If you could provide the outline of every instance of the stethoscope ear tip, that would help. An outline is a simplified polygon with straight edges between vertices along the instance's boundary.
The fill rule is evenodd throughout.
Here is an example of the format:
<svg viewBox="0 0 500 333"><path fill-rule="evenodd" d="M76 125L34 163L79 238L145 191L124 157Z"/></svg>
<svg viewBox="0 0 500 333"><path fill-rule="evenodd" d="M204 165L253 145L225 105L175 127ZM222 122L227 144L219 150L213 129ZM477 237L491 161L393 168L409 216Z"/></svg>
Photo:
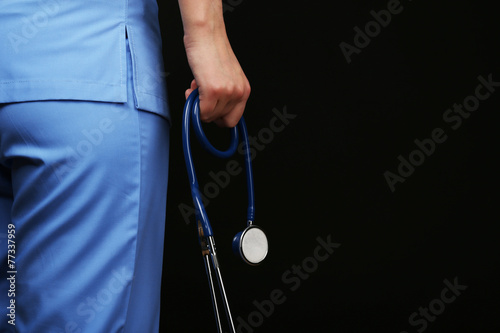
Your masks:
<svg viewBox="0 0 500 333"><path fill-rule="evenodd" d="M267 238L264 232L259 226L251 225L243 231L236 234L233 240L232 248L236 255L240 256L247 264L252 265L259 265L266 257L269 249L268 242Z"/></svg>

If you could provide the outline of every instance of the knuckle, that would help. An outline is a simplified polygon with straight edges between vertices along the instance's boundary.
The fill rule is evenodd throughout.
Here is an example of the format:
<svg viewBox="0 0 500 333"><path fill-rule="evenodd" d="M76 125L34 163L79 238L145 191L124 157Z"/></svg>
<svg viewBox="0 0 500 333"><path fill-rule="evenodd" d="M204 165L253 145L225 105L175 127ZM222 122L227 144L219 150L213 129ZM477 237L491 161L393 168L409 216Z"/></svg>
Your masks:
<svg viewBox="0 0 500 333"><path fill-rule="evenodd" d="M235 98L239 100L244 99L246 94L246 90L244 86L239 86L234 89L234 94Z"/></svg>
<svg viewBox="0 0 500 333"><path fill-rule="evenodd" d="M248 100L249 95L250 97L251 92L251 88L250 84L247 83L246 88L246 95L245 95Z"/></svg>
<svg viewBox="0 0 500 333"><path fill-rule="evenodd" d="M229 85L218 85L213 88L214 94L218 96L225 96L229 95L231 90Z"/></svg>

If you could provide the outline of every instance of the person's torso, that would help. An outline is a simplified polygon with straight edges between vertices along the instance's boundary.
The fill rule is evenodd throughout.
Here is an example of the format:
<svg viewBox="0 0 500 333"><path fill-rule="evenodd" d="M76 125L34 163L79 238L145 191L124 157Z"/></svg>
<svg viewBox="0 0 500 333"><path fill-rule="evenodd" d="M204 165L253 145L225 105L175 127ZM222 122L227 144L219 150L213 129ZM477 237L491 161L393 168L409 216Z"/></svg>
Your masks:
<svg viewBox="0 0 500 333"><path fill-rule="evenodd" d="M6 103L39 100L85 100L122 103L127 101L127 70L126 33L128 36L133 65L134 97L138 109L154 112L169 118L161 44L161 37L158 21L158 10L156 0L0 0L0 103Z"/></svg>

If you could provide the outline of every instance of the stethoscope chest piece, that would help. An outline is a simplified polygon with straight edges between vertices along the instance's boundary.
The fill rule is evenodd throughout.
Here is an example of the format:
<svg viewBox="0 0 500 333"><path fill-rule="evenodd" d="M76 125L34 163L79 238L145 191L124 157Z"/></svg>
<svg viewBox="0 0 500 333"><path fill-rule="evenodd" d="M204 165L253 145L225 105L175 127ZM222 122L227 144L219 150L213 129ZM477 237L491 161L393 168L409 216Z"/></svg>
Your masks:
<svg viewBox="0 0 500 333"><path fill-rule="evenodd" d="M260 227L253 225L251 225L244 230L245 231L239 232L233 239L233 243L232 245L234 253L238 255L247 263L251 265L257 265L261 263L266 257L268 252L268 241L266 235Z"/></svg>

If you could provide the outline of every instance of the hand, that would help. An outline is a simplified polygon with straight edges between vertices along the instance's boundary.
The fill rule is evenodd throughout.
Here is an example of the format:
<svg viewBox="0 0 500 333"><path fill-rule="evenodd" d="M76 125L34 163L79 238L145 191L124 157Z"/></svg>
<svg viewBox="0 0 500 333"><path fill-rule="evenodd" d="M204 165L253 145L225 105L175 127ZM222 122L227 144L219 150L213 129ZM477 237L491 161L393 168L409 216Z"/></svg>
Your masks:
<svg viewBox="0 0 500 333"><path fill-rule="evenodd" d="M198 88L200 103L200 119L205 122L213 122L222 127L232 127L236 126L244 111L250 92L250 85L232 49L227 37L223 17L223 8L221 0L178 0L184 28L184 43L189 64L194 77L190 87L186 92L186 98L194 89Z"/></svg>
<svg viewBox="0 0 500 333"><path fill-rule="evenodd" d="M186 90L186 99L194 89L198 88L200 103L200 119L205 122L213 122L222 127L234 127L242 116L250 93L250 85L241 67L234 54L227 38L225 34L205 34L194 36L185 35L184 40L188 61L194 76L190 88Z"/></svg>

